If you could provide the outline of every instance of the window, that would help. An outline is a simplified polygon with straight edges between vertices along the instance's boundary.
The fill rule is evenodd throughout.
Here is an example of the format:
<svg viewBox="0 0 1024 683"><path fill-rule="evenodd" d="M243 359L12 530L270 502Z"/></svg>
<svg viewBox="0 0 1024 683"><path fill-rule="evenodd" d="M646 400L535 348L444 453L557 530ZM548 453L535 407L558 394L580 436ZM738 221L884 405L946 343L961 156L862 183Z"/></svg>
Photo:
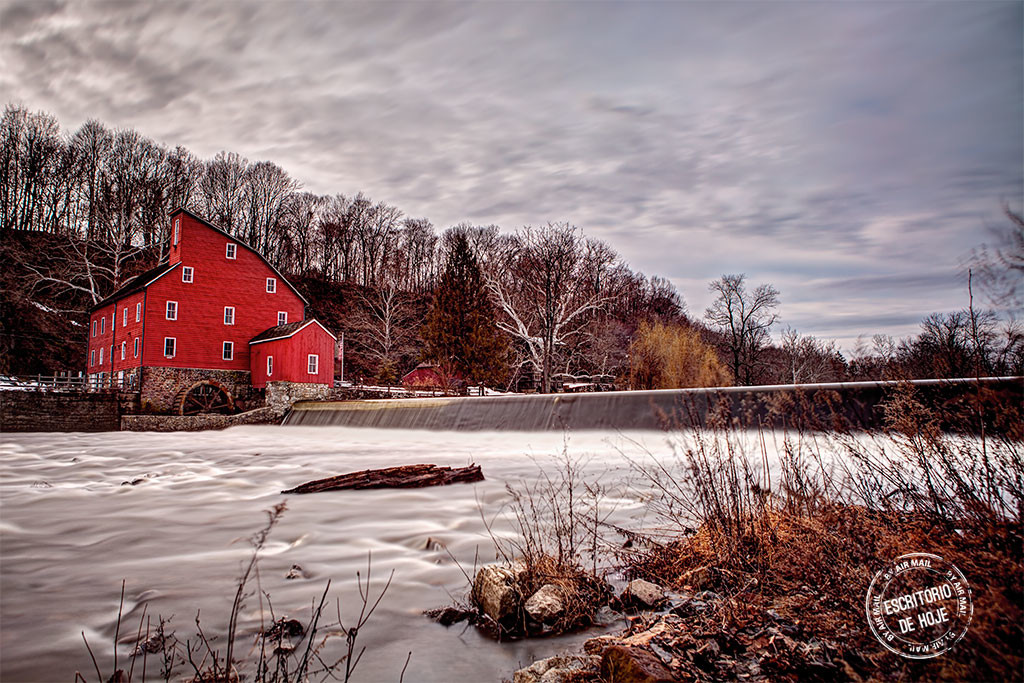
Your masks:
<svg viewBox="0 0 1024 683"><path fill-rule="evenodd" d="M105 333L105 315L104 317L100 319L100 333L101 335Z"/></svg>
<svg viewBox="0 0 1024 683"><path fill-rule="evenodd" d="M96 351L95 349L91 351L90 356L90 365L95 367L96 363Z"/></svg>
<svg viewBox="0 0 1024 683"><path fill-rule="evenodd" d="M123 327L127 325L128 319L128 308L126 307L123 309L122 324Z"/></svg>
<svg viewBox="0 0 1024 683"><path fill-rule="evenodd" d="M120 359L123 361L126 357L126 341L122 341L121 351L120 355Z"/></svg>
<svg viewBox="0 0 1024 683"><path fill-rule="evenodd" d="M233 342L226 341L223 342L222 357L223 360L233 360Z"/></svg>
<svg viewBox="0 0 1024 683"><path fill-rule="evenodd" d="M226 246L226 258L234 260L236 257L236 245L232 243L228 243Z"/></svg>
<svg viewBox="0 0 1024 683"><path fill-rule="evenodd" d="M177 320L177 301L166 301L166 320Z"/></svg>
<svg viewBox="0 0 1024 683"><path fill-rule="evenodd" d="M308 354L308 374L318 374L318 354Z"/></svg>
<svg viewBox="0 0 1024 683"><path fill-rule="evenodd" d="M168 358L174 358L176 351L176 339L169 337L164 339L164 356Z"/></svg>
<svg viewBox="0 0 1024 683"><path fill-rule="evenodd" d="M139 339L137 336L134 340L134 357L138 359L139 353Z"/></svg>
<svg viewBox="0 0 1024 683"><path fill-rule="evenodd" d="M273 356L267 356L267 375L268 377L272 376L273 370Z"/></svg>
<svg viewBox="0 0 1024 683"><path fill-rule="evenodd" d="M224 309L224 325L234 325L234 315L235 311L234 307L226 306Z"/></svg>
<svg viewBox="0 0 1024 683"><path fill-rule="evenodd" d="M180 219L175 219L174 226L174 245L177 245L179 243L180 227Z"/></svg>
<svg viewBox="0 0 1024 683"><path fill-rule="evenodd" d="M101 347L99 350L99 363L102 367L104 360L103 362L104 356L104 349Z"/></svg>
<svg viewBox="0 0 1024 683"><path fill-rule="evenodd" d="M269 293L274 293L276 290L276 278L266 278L266 291Z"/></svg>
<svg viewBox="0 0 1024 683"><path fill-rule="evenodd" d="M193 267L183 267L182 272L182 283L193 283Z"/></svg>
<svg viewBox="0 0 1024 683"><path fill-rule="evenodd" d="M287 312L278 312L277 316L277 322L278 326L287 324Z"/></svg>
<svg viewBox="0 0 1024 683"><path fill-rule="evenodd" d="M97 332L97 321L93 319L92 324L92 336L95 337Z"/></svg>
<svg viewBox="0 0 1024 683"><path fill-rule="evenodd" d="M135 317L135 321L138 322L141 320L141 309L142 305L140 301L136 304Z"/></svg>

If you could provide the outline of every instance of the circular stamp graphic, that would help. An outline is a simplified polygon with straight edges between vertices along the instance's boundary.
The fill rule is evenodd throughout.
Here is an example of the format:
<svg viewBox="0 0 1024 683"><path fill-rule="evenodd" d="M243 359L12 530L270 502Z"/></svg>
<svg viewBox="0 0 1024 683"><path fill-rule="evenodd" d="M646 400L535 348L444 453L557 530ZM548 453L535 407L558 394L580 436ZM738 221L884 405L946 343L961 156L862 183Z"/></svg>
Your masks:
<svg viewBox="0 0 1024 683"><path fill-rule="evenodd" d="M973 615L973 606L971 589L964 575L953 565L937 555L925 553L911 553L900 556L876 574L869 587L865 603L867 618L872 632L887 649L904 657L915 659L929 659L945 653L966 634Z"/></svg>

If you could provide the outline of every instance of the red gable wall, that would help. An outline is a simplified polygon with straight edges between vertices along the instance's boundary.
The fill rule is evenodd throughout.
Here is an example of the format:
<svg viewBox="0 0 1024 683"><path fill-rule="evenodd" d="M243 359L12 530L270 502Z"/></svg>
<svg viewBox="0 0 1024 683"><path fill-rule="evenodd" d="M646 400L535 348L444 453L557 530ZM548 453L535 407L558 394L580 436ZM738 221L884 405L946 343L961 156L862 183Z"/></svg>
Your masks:
<svg viewBox="0 0 1024 683"><path fill-rule="evenodd" d="M312 323L290 337L258 343L251 346L251 359L252 381L254 387L261 388L265 386L267 381L284 381L333 385L334 369L333 353L335 340L316 323ZM314 375L308 373L308 354L316 354L318 358L318 372ZM273 374L267 376L267 356L273 356Z"/></svg>

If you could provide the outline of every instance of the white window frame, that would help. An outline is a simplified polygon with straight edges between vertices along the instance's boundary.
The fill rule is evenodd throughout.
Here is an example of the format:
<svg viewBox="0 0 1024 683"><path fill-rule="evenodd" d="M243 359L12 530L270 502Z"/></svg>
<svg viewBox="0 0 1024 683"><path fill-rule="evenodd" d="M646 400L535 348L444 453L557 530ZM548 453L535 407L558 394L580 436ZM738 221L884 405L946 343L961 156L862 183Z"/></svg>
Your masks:
<svg viewBox="0 0 1024 683"><path fill-rule="evenodd" d="M227 360L229 361L234 360L233 353L234 343L231 341L224 341L222 344L222 360Z"/></svg>
<svg viewBox="0 0 1024 683"><path fill-rule="evenodd" d="M307 373L313 375L318 374L319 364L319 354L307 354Z"/></svg>
<svg viewBox="0 0 1024 683"><path fill-rule="evenodd" d="M272 354L267 356L266 373L268 378L272 376L273 372L273 358Z"/></svg>
<svg viewBox="0 0 1024 683"><path fill-rule="evenodd" d="M141 315L142 303L137 301L136 306L135 319L138 323L141 319Z"/></svg>
<svg viewBox="0 0 1024 683"><path fill-rule="evenodd" d="M177 346L175 337L165 337L164 340L163 350L163 354L165 358L172 358L176 357ZM171 343L171 354L168 356L167 349L168 351L167 344L169 340Z"/></svg>
<svg viewBox="0 0 1024 683"><path fill-rule="evenodd" d="M178 301L167 300L165 307L165 319L174 321L177 320L178 310ZM173 310L171 309L173 304Z"/></svg>
<svg viewBox="0 0 1024 683"><path fill-rule="evenodd" d="M278 316L277 321L278 326L284 325L288 323L288 318L287 320L288 315L286 311L278 311L277 316Z"/></svg>
<svg viewBox="0 0 1024 683"><path fill-rule="evenodd" d="M237 245L233 243L227 243L225 253L226 258L232 260L236 260L237 252Z"/></svg>
<svg viewBox="0 0 1024 683"><path fill-rule="evenodd" d="M124 361L126 357L126 341L122 341L121 352L121 360Z"/></svg>
<svg viewBox="0 0 1024 683"><path fill-rule="evenodd" d="M102 366L104 361L104 347L101 346L99 349L99 365Z"/></svg>
<svg viewBox="0 0 1024 683"><path fill-rule="evenodd" d="M225 325L235 325L235 307L231 306L224 306L224 316L223 320Z"/></svg>
<svg viewBox="0 0 1024 683"><path fill-rule="evenodd" d="M97 333L97 320L94 319L92 322L92 337L95 337Z"/></svg>
<svg viewBox="0 0 1024 683"><path fill-rule="evenodd" d="M127 306L123 308L122 323L122 327L123 327L127 326L128 318L128 308Z"/></svg>
<svg viewBox="0 0 1024 683"><path fill-rule="evenodd" d="M93 349L90 354L90 366L93 367L96 365L96 351L97 350Z"/></svg>
<svg viewBox="0 0 1024 683"><path fill-rule="evenodd" d="M266 280L266 293L276 293L276 278L268 277Z"/></svg>
<svg viewBox="0 0 1024 683"><path fill-rule="evenodd" d="M101 335L105 334L105 316L104 316L100 318L100 333Z"/></svg>
<svg viewBox="0 0 1024 683"><path fill-rule="evenodd" d="M174 224L174 244L176 247L179 243L180 237L180 218L176 218Z"/></svg>
<svg viewBox="0 0 1024 683"><path fill-rule="evenodd" d="M139 339L137 336L134 340L134 357L137 358L139 357Z"/></svg>
<svg viewBox="0 0 1024 683"><path fill-rule="evenodd" d="M194 271L193 267L183 266L182 273L182 283L193 283L194 279Z"/></svg>

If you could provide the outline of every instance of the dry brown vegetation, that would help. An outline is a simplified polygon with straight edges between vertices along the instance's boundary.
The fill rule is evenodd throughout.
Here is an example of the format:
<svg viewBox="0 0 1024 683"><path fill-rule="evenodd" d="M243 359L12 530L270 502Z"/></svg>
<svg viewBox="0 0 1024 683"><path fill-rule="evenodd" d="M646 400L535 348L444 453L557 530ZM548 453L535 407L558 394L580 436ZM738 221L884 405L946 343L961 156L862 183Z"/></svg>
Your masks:
<svg viewBox="0 0 1024 683"><path fill-rule="evenodd" d="M744 653L757 652L761 673L780 679L917 680L1021 680L1024 663L1020 645L1024 640L1024 530L1024 471L1018 406L986 403L981 396L939 409L924 405L909 386L894 393L885 404L886 428L878 433L784 433L774 482L768 474L766 440L778 435L763 434L752 450L738 434L727 429L697 430L680 438L675 466L638 463L638 467L662 492L655 505L673 538L627 558L634 574L683 590L712 589L724 597L713 609L699 614L681 614L680 638L711 638L722 658L681 657L678 676L703 680L737 675L730 667ZM967 635L954 649L932 660L909 660L889 652L870 634L865 613L865 599L872 577L891 560L907 552L934 552L964 572L973 590L974 615ZM777 624L788 624L789 634L761 642L756 635ZM941 428L958 425L959 435Z"/></svg>

